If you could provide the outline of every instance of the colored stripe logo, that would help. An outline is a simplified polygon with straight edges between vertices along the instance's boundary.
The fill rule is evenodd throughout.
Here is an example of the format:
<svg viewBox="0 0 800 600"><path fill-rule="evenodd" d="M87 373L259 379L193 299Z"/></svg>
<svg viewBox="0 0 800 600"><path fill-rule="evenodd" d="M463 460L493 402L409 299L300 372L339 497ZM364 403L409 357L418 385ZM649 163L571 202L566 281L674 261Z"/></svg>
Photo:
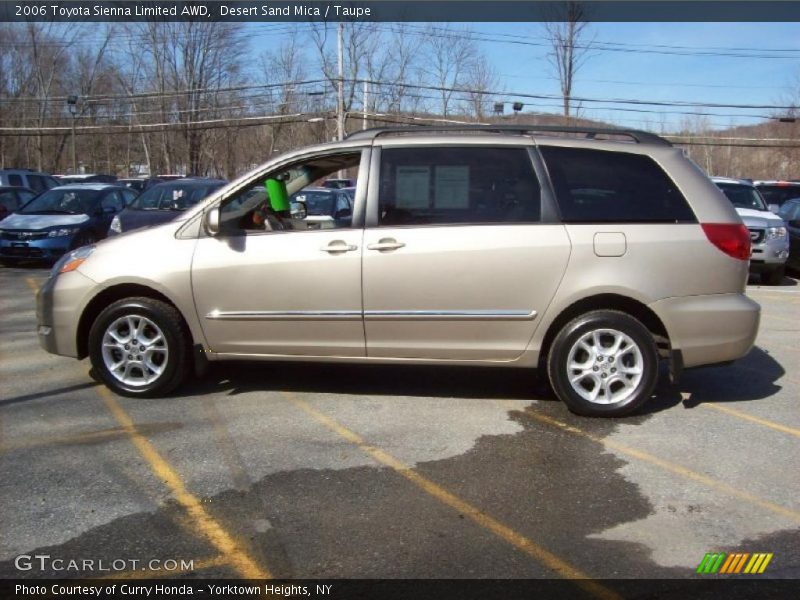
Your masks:
<svg viewBox="0 0 800 600"><path fill-rule="evenodd" d="M773 557L773 553L734 553L728 554L720 552L721 553L707 553L697 568L696 573L701 574L763 574L767 566Z"/></svg>

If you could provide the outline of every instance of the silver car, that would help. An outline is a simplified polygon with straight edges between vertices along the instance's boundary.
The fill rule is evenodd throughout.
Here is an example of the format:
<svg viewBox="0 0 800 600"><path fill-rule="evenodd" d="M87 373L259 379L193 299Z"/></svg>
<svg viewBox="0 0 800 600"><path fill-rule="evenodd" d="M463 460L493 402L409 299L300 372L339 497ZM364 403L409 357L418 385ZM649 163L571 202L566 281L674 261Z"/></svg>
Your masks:
<svg viewBox="0 0 800 600"><path fill-rule="evenodd" d="M338 142L303 149L278 157L221 189L172 222L79 249L63 257L38 295L38 333L42 346L50 352L91 361L95 372L113 391L130 396L161 396L175 389L193 370L200 374L208 362L240 359L530 367L545 371L558 397L574 412L600 417L630 414L654 393L660 360L668 361L674 377L684 368L730 362L748 353L756 336L761 308L745 295L751 237L731 204L701 170L663 139L638 131L510 126L483 127L366 130ZM356 180L352 218L332 228L311 228L289 200L294 193L339 171Z"/></svg>
<svg viewBox="0 0 800 600"><path fill-rule="evenodd" d="M760 274L763 283L770 285L778 285L782 282L789 253L789 236L786 224L781 218L769 210L762 196L753 184L748 181L721 177L711 178L729 199L747 227L751 238L751 247L750 272Z"/></svg>

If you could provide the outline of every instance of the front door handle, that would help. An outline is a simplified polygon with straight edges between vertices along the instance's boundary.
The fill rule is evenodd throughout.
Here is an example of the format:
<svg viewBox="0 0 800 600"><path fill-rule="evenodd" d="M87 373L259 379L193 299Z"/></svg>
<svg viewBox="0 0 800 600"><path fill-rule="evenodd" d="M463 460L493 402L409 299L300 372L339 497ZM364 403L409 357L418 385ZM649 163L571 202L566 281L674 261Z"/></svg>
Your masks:
<svg viewBox="0 0 800 600"><path fill-rule="evenodd" d="M320 250L329 253L334 254L357 250L358 246L348 244L342 240L335 240L330 242L327 246L321 248Z"/></svg>
<svg viewBox="0 0 800 600"><path fill-rule="evenodd" d="M405 246L405 244L401 242L397 242L394 238L384 238L380 239L378 243L370 244L366 247L371 250L386 251L395 250L401 248Z"/></svg>

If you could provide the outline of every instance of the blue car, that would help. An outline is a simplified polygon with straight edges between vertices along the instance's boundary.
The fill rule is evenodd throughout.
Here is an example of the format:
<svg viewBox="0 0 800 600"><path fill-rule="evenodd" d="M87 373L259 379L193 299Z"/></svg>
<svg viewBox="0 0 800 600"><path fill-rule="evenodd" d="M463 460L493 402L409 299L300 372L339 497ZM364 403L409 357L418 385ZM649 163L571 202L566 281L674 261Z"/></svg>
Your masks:
<svg viewBox="0 0 800 600"><path fill-rule="evenodd" d="M118 215L112 221L107 235L111 236L133 230L156 225L173 220L182 212L191 207L227 183L225 180L204 178L187 178L157 184L148 189L139 196Z"/></svg>
<svg viewBox="0 0 800 600"><path fill-rule="evenodd" d="M4 265L12 264L22 259L54 262L67 251L103 239L114 216L122 210L134 191L114 185L97 183L93 184L75 184L52 188L33 199L17 212L9 216L0 223L0 260Z"/></svg>

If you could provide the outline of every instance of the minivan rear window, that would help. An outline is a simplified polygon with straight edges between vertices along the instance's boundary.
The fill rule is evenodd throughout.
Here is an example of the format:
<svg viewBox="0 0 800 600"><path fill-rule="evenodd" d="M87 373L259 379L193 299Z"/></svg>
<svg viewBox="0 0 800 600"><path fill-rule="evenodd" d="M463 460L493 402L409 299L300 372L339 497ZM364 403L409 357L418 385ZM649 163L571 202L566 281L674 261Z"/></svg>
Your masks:
<svg viewBox="0 0 800 600"><path fill-rule="evenodd" d="M683 195L655 161L644 155L622 152L540 145L539 149L545 161L555 192L562 220L568 223L696 223L696 218Z"/></svg>

